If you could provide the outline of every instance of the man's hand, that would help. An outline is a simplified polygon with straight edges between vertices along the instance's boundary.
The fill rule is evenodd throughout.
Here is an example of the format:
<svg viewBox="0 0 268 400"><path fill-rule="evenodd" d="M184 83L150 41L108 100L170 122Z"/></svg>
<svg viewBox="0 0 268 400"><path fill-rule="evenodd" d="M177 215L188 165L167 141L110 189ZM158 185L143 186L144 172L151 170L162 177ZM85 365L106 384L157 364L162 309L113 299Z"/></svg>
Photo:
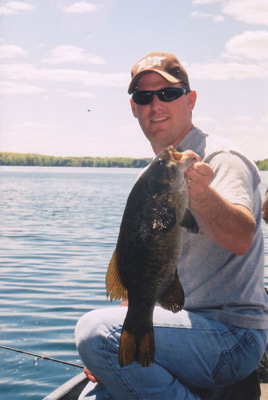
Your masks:
<svg viewBox="0 0 268 400"><path fill-rule="evenodd" d="M262 208L262 217L268 225L268 190L267 188L265 195L265 197L263 201Z"/></svg>
<svg viewBox="0 0 268 400"><path fill-rule="evenodd" d="M189 196L191 200L191 198L201 194L206 190L210 183L213 177L214 173L211 167L207 164L201 161L200 156L191 150L186 150L188 151L183 152L183 157L192 157L197 160L186 170L185 175L187 180Z"/></svg>
<svg viewBox="0 0 268 400"><path fill-rule="evenodd" d="M87 377L91 382L95 383L99 382L100 384L100 380L90 371L85 367L84 368L84 372Z"/></svg>
<svg viewBox="0 0 268 400"><path fill-rule="evenodd" d="M195 162L191 167L187 169L185 175L187 179L189 195L190 199L195 197L204 193L208 187L214 174L212 169L208 164L201 162Z"/></svg>

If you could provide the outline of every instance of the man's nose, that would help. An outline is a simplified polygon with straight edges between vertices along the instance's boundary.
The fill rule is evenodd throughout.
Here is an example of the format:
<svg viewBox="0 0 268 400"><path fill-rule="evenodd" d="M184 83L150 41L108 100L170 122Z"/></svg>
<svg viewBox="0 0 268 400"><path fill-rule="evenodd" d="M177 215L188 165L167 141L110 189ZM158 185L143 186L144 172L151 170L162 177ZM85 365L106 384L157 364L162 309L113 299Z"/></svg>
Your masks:
<svg viewBox="0 0 268 400"><path fill-rule="evenodd" d="M161 107L162 103L162 102L155 93L153 96L153 98L151 103L151 107L153 108L157 108Z"/></svg>

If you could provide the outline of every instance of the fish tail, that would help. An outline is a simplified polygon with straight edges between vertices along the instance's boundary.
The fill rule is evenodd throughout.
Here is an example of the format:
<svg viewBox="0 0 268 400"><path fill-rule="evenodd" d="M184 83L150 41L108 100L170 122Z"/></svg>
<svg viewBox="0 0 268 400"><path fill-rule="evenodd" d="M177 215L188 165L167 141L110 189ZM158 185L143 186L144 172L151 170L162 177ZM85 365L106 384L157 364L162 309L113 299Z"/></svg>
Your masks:
<svg viewBox="0 0 268 400"><path fill-rule="evenodd" d="M137 362L143 367L150 367L154 361L155 351L154 333L153 328L151 330L146 332L145 335L140 338L139 342L138 353Z"/></svg>
<svg viewBox="0 0 268 400"><path fill-rule="evenodd" d="M118 357L119 361L120 367L123 367L132 363L136 361L139 364L143 367L147 367L151 366L154 360L155 351L154 332L152 327L149 331L136 333L138 331L131 332L123 329L122 332L119 347Z"/></svg>
<svg viewBox="0 0 268 400"><path fill-rule="evenodd" d="M119 361L120 367L123 367L132 363L137 360L137 352L136 339L134 333L128 331L123 328L120 340L118 355L118 359Z"/></svg>

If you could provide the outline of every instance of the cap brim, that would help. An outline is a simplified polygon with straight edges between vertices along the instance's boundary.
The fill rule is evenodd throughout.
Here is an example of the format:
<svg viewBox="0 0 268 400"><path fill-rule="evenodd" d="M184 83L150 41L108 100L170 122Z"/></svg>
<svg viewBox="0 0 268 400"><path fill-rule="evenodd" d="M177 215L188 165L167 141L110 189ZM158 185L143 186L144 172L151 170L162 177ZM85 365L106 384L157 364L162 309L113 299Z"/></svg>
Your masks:
<svg viewBox="0 0 268 400"><path fill-rule="evenodd" d="M157 73L160 75L169 82L172 83L177 83L181 82L181 80L176 78L173 76L163 71L160 71L156 69L148 69L148 70L140 72L133 77L129 85L128 92L129 94L133 93L134 90L138 80L139 80L141 76L145 75L146 73L153 72Z"/></svg>

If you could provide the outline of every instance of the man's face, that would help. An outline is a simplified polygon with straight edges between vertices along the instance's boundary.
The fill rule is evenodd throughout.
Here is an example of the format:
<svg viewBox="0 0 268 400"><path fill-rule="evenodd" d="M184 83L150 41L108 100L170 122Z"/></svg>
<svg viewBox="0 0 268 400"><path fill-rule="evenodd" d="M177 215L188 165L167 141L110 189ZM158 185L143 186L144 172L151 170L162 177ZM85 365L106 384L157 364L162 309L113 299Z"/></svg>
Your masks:
<svg viewBox="0 0 268 400"><path fill-rule="evenodd" d="M139 121L141 127L145 135L150 142L156 155L170 145L176 146L192 128L191 112L194 108L196 97L196 93L192 91L171 102L163 102L156 96L154 96L152 102L147 105L139 105L134 103L131 98L131 105L133 114ZM143 75L142 75L137 84L138 90L157 90L169 87L183 87L180 83L173 84L164 79L162 76L154 72L149 72Z"/></svg>

